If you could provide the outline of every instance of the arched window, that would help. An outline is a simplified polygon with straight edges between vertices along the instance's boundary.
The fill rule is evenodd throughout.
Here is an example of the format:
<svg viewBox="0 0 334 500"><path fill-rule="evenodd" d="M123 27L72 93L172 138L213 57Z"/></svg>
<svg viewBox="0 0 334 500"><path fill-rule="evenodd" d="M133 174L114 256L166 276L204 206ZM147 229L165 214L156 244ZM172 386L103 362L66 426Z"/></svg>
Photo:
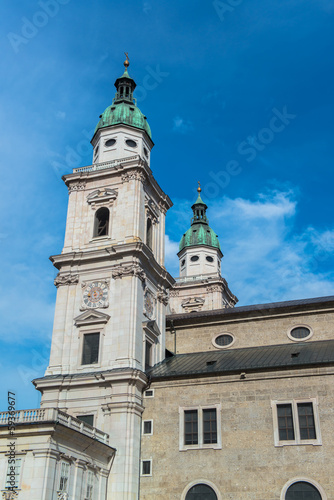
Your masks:
<svg viewBox="0 0 334 500"><path fill-rule="evenodd" d="M322 500L321 495L316 487L309 483L302 481L298 481L300 482L293 483L288 489L285 496L285 500Z"/></svg>
<svg viewBox="0 0 334 500"><path fill-rule="evenodd" d="M152 220L149 218L147 218L146 229L146 243L148 247L152 250L153 235L152 232L153 231L152 224Z"/></svg>
<svg viewBox="0 0 334 500"><path fill-rule="evenodd" d="M185 500L217 500L217 496L213 489L207 485L205 484L197 484L192 487L187 493Z"/></svg>
<svg viewBox="0 0 334 500"><path fill-rule="evenodd" d="M95 214L94 233L94 237L99 237L108 235L109 229L109 220L110 214L109 209L105 207L102 207L97 210Z"/></svg>

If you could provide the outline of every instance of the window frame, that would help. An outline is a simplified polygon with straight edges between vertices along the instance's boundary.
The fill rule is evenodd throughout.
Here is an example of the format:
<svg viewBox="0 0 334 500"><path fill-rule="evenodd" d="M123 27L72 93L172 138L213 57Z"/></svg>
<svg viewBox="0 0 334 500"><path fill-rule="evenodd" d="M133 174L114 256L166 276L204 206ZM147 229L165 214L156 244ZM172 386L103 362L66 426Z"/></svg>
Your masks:
<svg viewBox="0 0 334 500"><path fill-rule="evenodd" d="M152 476L152 458L146 458L148 459L143 459L141 460L140 475L144 477L148 477ZM149 474L144 474L143 471L144 462L149 462L150 464L150 470Z"/></svg>
<svg viewBox="0 0 334 500"><path fill-rule="evenodd" d="M70 493L70 487L69 489L70 484L71 468L71 462L68 460L61 460L59 463L59 472L57 484L58 486L57 493L60 492L64 493L62 492ZM68 470L67 482L66 484L67 488L65 489L60 489L62 477L66 477L62 475L62 464L64 464L68 466L67 470Z"/></svg>
<svg viewBox="0 0 334 500"><path fill-rule="evenodd" d="M273 416L274 442L276 447L300 445L312 445L317 446L322 445L322 442L320 428L320 422L318 410L318 403L317 398L297 398L299 399L287 400L273 400L271 403ZM315 439L300 439L300 425L298 411L298 404L302 403L312 403L316 437ZM294 433L294 440L280 440L279 436L278 415L277 406L290 404L292 408L292 417Z"/></svg>
<svg viewBox="0 0 334 500"><path fill-rule="evenodd" d="M86 370L94 368L100 367L102 363L103 343L103 339L105 334L104 329L98 326L91 328L84 329L84 328L80 330L78 335L79 339L79 348L78 355L77 370ZM100 333L99 343L98 362L90 364L82 364L83 353L84 341L84 336L93 333Z"/></svg>
<svg viewBox="0 0 334 500"><path fill-rule="evenodd" d="M314 480L303 476L297 476L299 477L295 477L287 482L284 486L281 492L280 500L286 500L286 494L288 490L294 483L299 482L304 482L308 483L312 485L317 489L320 494L322 498L322 500L327 500L327 496L324 490L320 484Z"/></svg>
<svg viewBox="0 0 334 500"><path fill-rule="evenodd" d="M215 348L220 349L228 349L232 347L235 343L236 342L236 338L232 333L228 332L220 332L222 333L215 334L213 338L212 339L212 343ZM216 339L223 335L227 335L231 337L232 337L232 342L226 345L224 345L222 346L216 343Z"/></svg>
<svg viewBox="0 0 334 500"><path fill-rule="evenodd" d="M185 451L195 449L222 449L221 415L221 404L214 405L202 405L186 407L179 407L179 451ZM217 443L209 443L205 444L204 441L203 410L209 410L214 408L216 411L217 439ZM185 411L193 411L197 409L198 435L198 444L185 444L185 439L184 435L185 429Z"/></svg>
<svg viewBox="0 0 334 500"><path fill-rule="evenodd" d="M96 493L97 477L95 471L89 468L87 470L85 485L85 500L93 500L94 498L94 493ZM93 494L88 496L89 491L88 488L90 488L91 486L91 492ZM92 478L92 481L90 481L90 478Z"/></svg>
<svg viewBox="0 0 334 500"><path fill-rule="evenodd" d="M105 238L109 238L110 240L111 219L111 207L104 205L100 205L102 206L97 206L95 212L94 210L93 231L92 240L99 240ZM108 211L108 219L106 227L106 234L104 234L100 235L96 234L98 230L97 213L103 209L104 209Z"/></svg>
<svg viewBox="0 0 334 500"><path fill-rule="evenodd" d="M153 435L153 419L146 419L142 421L142 435L146 436ZM143 425L147 422L150 422L151 424L151 432L148 433L144 432L145 425Z"/></svg>
<svg viewBox="0 0 334 500"><path fill-rule="evenodd" d="M83 332L82 338L81 353L81 366L88 367L95 366L99 366L100 362L101 344L101 332L99 331L94 331L90 332ZM83 363L84 357L85 337L89 335L98 335L98 345L97 362Z"/></svg>
<svg viewBox="0 0 334 500"><path fill-rule="evenodd" d="M290 340L294 342L302 342L307 341L312 338L314 333L312 328L309 325L305 324L296 324L289 328L288 332L287 330L287 335ZM309 330L309 335L303 338L296 338L292 336L291 332L297 328L305 328Z"/></svg>

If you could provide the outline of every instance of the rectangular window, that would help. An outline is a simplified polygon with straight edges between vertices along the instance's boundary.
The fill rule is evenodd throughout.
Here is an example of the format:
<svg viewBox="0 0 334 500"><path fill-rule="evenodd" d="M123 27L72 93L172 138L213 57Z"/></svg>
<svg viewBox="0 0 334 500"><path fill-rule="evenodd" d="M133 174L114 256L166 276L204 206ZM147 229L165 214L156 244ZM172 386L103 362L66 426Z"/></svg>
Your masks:
<svg viewBox="0 0 334 500"><path fill-rule="evenodd" d="M197 410L188 410L184 412L184 444L189 445L198 444L198 414Z"/></svg>
<svg viewBox="0 0 334 500"><path fill-rule="evenodd" d="M203 409L203 440L204 444L217 443L217 426L216 409Z"/></svg>
<svg viewBox="0 0 334 500"><path fill-rule="evenodd" d="M148 368L152 367L152 348L153 344L147 340L145 340L145 370L150 369Z"/></svg>
<svg viewBox="0 0 334 500"><path fill-rule="evenodd" d="M93 426L94 422L94 415L79 415L81 416L77 416L76 418L85 423L89 425Z"/></svg>
<svg viewBox="0 0 334 500"><path fill-rule="evenodd" d="M315 399L310 399L301 401L297 400L286 402L272 401L273 413L275 446L302 444L321 445L320 427L316 401Z"/></svg>
<svg viewBox="0 0 334 500"><path fill-rule="evenodd" d="M8 462L5 488L10 488L14 487L14 488L18 489L20 484L20 477L21 473L22 459L20 458L15 458L15 464L9 464ZM7 460L9 460L9 456L6 456Z"/></svg>
<svg viewBox="0 0 334 500"><path fill-rule="evenodd" d="M152 475L152 460L150 459L148 460L142 460L141 465L142 463L141 475L144 476L148 476Z"/></svg>
<svg viewBox="0 0 334 500"><path fill-rule="evenodd" d="M93 471L88 471L87 476L87 480L86 495L85 500L93 500L94 496L93 498L94 488L95 476Z"/></svg>
<svg viewBox="0 0 334 500"><path fill-rule="evenodd" d="M154 390L152 389L148 389L150 390L146 390L144 393L144 397L146 398L149 398L154 397Z"/></svg>
<svg viewBox="0 0 334 500"><path fill-rule="evenodd" d="M144 420L143 423L143 434L150 435L154 434L153 433L153 420Z"/></svg>
<svg viewBox="0 0 334 500"><path fill-rule="evenodd" d="M99 363L98 362L100 337L100 333L91 333L87 334L84 334L83 339L82 365Z"/></svg>
<svg viewBox="0 0 334 500"><path fill-rule="evenodd" d="M61 462L60 480L59 483L59 491L64 492L68 492L68 488L69 474L70 464L67 462Z"/></svg>
<svg viewBox="0 0 334 500"><path fill-rule="evenodd" d="M179 447L180 451L196 448L208 448L221 449L221 408L219 404L211 407L185 408L180 408L180 434Z"/></svg>
<svg viewBox="0 0 334 500"><path fill-rule="evenodd" d="M293 423L292 408L292 404L278 404L277 407L277 416L278 420L279 436L280 440L294 440L295 438Z"/></svg>

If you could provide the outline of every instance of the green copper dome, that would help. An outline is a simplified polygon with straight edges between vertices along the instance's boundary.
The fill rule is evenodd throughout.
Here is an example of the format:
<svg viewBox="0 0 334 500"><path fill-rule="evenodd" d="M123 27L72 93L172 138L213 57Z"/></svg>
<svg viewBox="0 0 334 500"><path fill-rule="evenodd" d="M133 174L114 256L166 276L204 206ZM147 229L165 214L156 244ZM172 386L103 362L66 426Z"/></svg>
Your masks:
<svg viewBox="0 0 334 500"><path fill-rule="evenodd" d="M191 226L182 237L179 246L179 251L180 251L187 247L203 245L210 246L218 249L221 251L218 235L210 228L208 219L206 215L207 205L202 200L200 194L200 187L199 190L199 194L195 203L192 207L193 213L193 217L191 220Z"/></svg>
<svg viewBox="0 0 334 500"><path fill-rule="evenodd" d="M98 129L110 126L112 125L123 124L127 125L146 131L149 137L151 138L151 130L146 118L137 106L133 103L123 102L115 103L110 106L108 106L102 115L96 127L94 135Z"/></svg>
<svg viewBox="0 0 334 500"><path fill-rule="evenodd" d="M102 114L94 132L94 136L98 129L99 129L119 124L123 124L140 129L146 132L151 139L151 130L146 118L137 106L136 101L133 97L133 93L137 84L134 81L129 75L127 70L128 64L128 60L124 63L125 70L122 76L116 80L115 85L117 91L114 99L112 105L107 107L103 114Z"/></svg>

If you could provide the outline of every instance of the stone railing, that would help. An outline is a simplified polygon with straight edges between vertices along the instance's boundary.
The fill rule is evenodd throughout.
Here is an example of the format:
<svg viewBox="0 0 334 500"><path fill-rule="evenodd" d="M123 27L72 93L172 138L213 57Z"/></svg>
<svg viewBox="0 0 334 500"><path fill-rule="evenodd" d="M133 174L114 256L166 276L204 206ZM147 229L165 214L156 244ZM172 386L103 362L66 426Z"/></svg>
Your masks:
<svg viewBox="0 0 334 500"><path fill-rule="evenodd" d="M71 429L75 430L95 439L106 444L109 444L109 435L103 432L60 410L53 408L40 408L36 409L32 409L15 411L13 415L8 412L0 412L0 426L8 425L9 418L15 422L15 425L23 424L33 422L57 422Z"/></svg>
<svg viewBox="0 0 334 500"><path fill-rule="evenodd" d="M76 168L73 169L73 173L86 172L97 171L106 169L111 168L117 166L121 164L125 164L140 159L140 155L135 155L133 156L102 163L95 163L91 164L93 165Z"/></svg>
<svg viewBox="0 0 334 500"><path fill-rule="evenodd" d="M191 276L179 277L175 278L176 283L183 283L195 281L210 280L222 279L220 274L218 272L216 273L212 273L197 275Z"/></svg>

